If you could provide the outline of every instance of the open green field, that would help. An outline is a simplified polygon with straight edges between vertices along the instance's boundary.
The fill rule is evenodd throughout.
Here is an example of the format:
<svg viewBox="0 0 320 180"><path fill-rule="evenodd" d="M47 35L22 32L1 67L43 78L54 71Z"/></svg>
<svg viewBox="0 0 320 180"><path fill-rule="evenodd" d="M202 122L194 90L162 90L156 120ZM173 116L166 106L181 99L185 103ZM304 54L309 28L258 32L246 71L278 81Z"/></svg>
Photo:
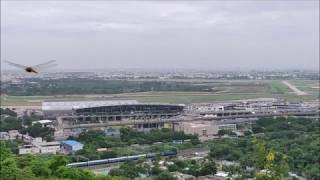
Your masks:
<svg viewBox="0 0 320 180"><path fill-rule="evenodd" d="M270 91L271 89L271 94L286 93L290 92L291 90L284 84L280 81L269 81L270 89L271 87Z"/></svg>
<svg viewBox="0 0 320 180"><path fill-rule="evenodd" d="M289 81L289 82L294 85L300 90L312 95L319 95L319 81L313 80L302 80L304 81L300 80L301 81L297 80L293 80Z"/></svg>
<svg viewBox="0 0 320 180"><path fill-rule="evenodd" d="M298 96L294 93L285 85L280 81L271 80L273 81L228 81L206 82L200 82L200 83L208 85L208 84L212 84L212 88L219 89L215 92L201 92L179 91L158 91L140 92L132 93L110 94L70 95L40 96L1 96L1 106L40 106L42 101L46 100L65 101L88 100L117 100L128 99L137 100L141 102L177 103L200 103L222 101L238 100L258 98L281 98L293 101L309 101L319 99L319 91L317 81L289 81L302 91L306 91L309 95ZM199 86L199 82L195 82L193 83Z"/></svg>

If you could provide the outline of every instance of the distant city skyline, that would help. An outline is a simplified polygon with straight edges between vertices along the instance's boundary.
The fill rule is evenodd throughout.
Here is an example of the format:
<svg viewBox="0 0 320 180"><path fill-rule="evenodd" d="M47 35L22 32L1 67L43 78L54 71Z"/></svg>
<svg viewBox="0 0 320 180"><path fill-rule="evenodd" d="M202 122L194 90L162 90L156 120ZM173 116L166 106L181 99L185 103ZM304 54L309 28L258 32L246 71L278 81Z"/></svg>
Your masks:
<svg viewBox="0 0 320 180"><path fill-rule="evenodd" d="M248 1L231 1L227 2L219 1L176 1L170 2L150 1L91 2L85 1L58 1L54 2L22 1L1 1L1 70L14 69L5 64L5 60L27 65L32 65L55 59L59 64L58 69L64 70L69 69L75 70L92 69L182 69L217 70L262 70L319 69L319 1L264 1L260 2Z"/></svg>

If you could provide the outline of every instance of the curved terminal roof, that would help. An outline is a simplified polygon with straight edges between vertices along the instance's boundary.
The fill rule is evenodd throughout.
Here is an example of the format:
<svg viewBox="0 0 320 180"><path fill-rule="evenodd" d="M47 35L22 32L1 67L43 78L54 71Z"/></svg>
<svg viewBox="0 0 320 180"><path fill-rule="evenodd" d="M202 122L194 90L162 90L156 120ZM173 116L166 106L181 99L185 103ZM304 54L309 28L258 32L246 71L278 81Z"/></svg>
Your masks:
<svg viewBox="0 0 320 180"><path fill-rule="evenodd" d="M77 109L94 107L105 106L127 105L132 104L138 104L138 101L134 100L117 100L111 101L107 100L109 101L68 101L50 102L45 102L47 101L42 102L42 110L44 111L48 111L53 110L51 111L62 110L70 110Z"/></svg>
<svg viewBox="0 0 320 180"><path fill-rule="evenodd" d="M51 101L45 102L47 101L42 102L42 110L45 111L70 111L76 109L92 108L96 107L111 106L130 105L159 105L178 106L186 106L183 104L179 104L177 105L173 104L153 103L139 103L138 101L134 100L110 100L106 101L69 101L49 102Z"/></svg>

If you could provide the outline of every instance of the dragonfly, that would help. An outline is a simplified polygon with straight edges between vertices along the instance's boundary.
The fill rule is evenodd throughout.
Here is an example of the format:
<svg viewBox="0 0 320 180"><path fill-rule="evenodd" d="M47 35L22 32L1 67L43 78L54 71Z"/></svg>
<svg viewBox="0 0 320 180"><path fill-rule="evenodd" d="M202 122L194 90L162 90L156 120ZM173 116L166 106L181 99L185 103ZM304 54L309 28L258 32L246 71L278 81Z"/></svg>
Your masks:
<svg viewBox="0 0 320 180"><path fill-rule="evenodd" d="M50 60L50 61L43 63L32 66L27 66L15 63L8 61L6 61L9 65L22 69L26 72L29 73L35 73L35 74L39 73L39 69L40 70L54 66L56 66L56 64L53 64L57 61L55 60Z"/></svg>

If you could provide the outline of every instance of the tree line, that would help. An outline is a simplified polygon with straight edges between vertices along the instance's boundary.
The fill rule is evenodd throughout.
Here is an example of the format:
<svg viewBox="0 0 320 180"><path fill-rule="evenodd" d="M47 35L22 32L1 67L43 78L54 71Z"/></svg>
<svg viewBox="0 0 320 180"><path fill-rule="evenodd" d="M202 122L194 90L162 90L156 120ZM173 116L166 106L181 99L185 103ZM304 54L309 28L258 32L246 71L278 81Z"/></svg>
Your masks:
<svg viewBox="0 0 320 180"><path fill-rule="evenodd" d="M64 78L66 79L49 80L33 79L32 82L27 81L22 84L12 84L7 82L2 85L1 89L3 94L18 96L25 96L48 95L59 95L63 94L67 95L72 94L107 94L130 93L138 92L155 91L187 91L206 92L210 92L217 91L212 89L212 85L195 85L190 82L173 82L155 81L138 81L116 80L102 80L84 79Z"/></svg>
<svg viewBox="0 0 320 180"><path fill-rule="evenodd" d="M248 172L246 167L252 167L256 170L261 170L272 167L276 169L276 164L279 171L283 171L286 169L300 176L306 177L309 179L320 179L320 130L320 124L318 120L301 118L290 118L260 118L253 127L253 134L248 133L245 137L234 139L219 139L208 142L211 147L210 152L210 157L217 160L225 160L240 163L236 166L228 169L234 173L239 173L246 178L253 177L254 172ZM268 155L273 161L268 161ZM287 175L289 173L282 173Z"/></svg>
<svg viewBox="0 0 320 180"><path fill-rule="evenodd" d="M41 180L45 179L52 180L68 180L72 179L77 180L124 180L129 179L125 177L107 176L99 176L87 170L80 169L67 167L66 165L69 161L68 157L61 155L40 156L32 155L26 155L18 156L12 153L6 146L5 142L1 141L0 152L0 179L7 180Z"/></svg>

